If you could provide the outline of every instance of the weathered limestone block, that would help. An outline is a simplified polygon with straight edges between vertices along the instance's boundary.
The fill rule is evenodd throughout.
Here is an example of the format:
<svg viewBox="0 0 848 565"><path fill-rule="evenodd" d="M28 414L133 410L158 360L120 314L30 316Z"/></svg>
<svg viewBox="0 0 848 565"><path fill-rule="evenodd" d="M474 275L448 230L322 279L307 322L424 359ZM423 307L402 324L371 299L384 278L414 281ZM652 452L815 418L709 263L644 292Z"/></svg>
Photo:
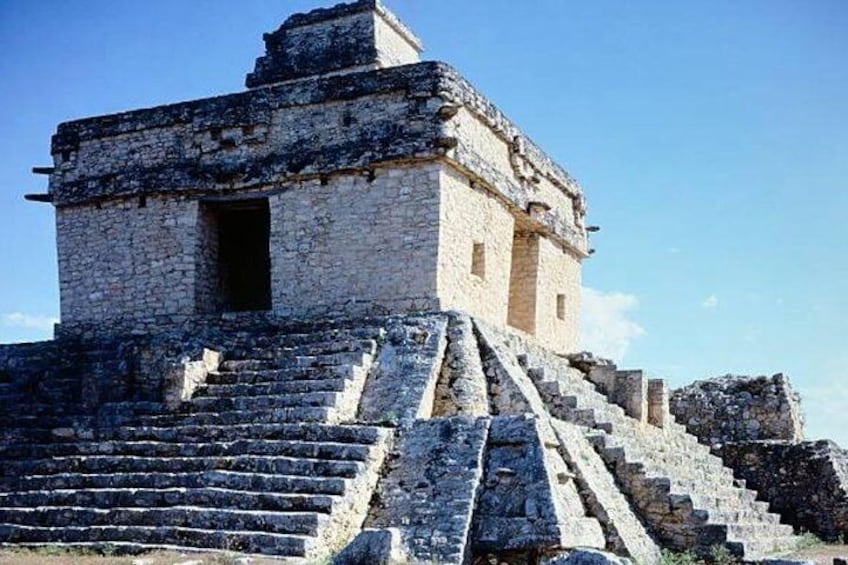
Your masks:
<svg viewBox="0 0 848 565"><path fill-rule="evenodd" d="M471 319L464 314L451 313L447 331L447 348L436 392L436 403L433 415L438 417L456 415L485 416L489 413L487 384L483 369L478 346Z"/></svg>
<svg viewBox="0 0 848 565"><path fill-rule="evenodd" d="M475 318L474 325L479 343L484 370L489 384L489 397L492 413L498 415L533 413L539 415L547 413L545 405L534 384L521 367L515 355L499 338L498 332L491 326Z"/></svg>
<svg viewBox="0 0 848 565"><path fill-rule="evenodd" d="M407 426L411 425L416 419L429 418L433 410L436 386L443 361L446 344L447 317L441 315L391 319L387 325L387 334L374 368L365 386L360 404L359 421Z"/></svg>
<svg viewBox="0 0 848 565"><path fill-rule="evenodd" d="M716 448L716 452L723 458L724 464L733 469L736 476L745 480L747 485L758 492L760 497L769 502L771 510L781 514L782 520L802 531L812 532L826 541L839 541L848 535L848 452L829 440L797 442L769 441L726 443Z"/></svg>
<svg viewBox="0 0 848 565"><path fill-rule="evenodd" d="M629 559L607 552L589 549L582 549L560 554L549 558L544 558L541 562L542 565L631 565L634 563ZM655 560L650 562L638 562L649 565L657 562Z"/></svg>
<svg viewBox="0 0 848 565"><path fill-rule="evenodd" d="M774 440L799 441L803 439L803 416L800 404L800 397L793 391L788 376L777 374L770 377L727 376L699 381L674 391L670 401L671 412L680 423L686 426L688 432L698 437L701 442L712 445L738 441Z"/></svg>
<svg viewBox="0 0 848 565"><path fill-rule="evenodd" d="M376 172L373 178L359 174L337 175L323 181L315 179L269 197L270 221L271 286L274 312L280 316L300 318L384 316L404 312L426 312L439 310L436 285L436 257L439 252L439 182L441 166L431 163L419 163Z"/></svg>
<svg viewBox="0 0 848 565"><path fill-rule="evenodd" d="M552 424L558 438L560 452L575 474L580 493L590 513L600 521L604 528L608 547L617 553L630 556L638 563L651 564L659 562L660 556L660 549L633 510L628 499L622 492L604 462L588 442L578 427L568 422L554 419Z"/></svg>
<svg viewBox="0 0 848 565"><path fill-rule="evenodd" d="M660 428L665 428L671 420L669 408L669 391L664 379L650 379L648 382L648 410L647 419L648 423Z"/></svg>
<svg viewBox="0 0 848 565"><path fill-rule="evenodd" d="M256 70L247 76L246 85L253 88L312 75L352 72L418 62L422 44L400 20L385 9L378 0L359 0L359 1L291 16L273 33L265 34L266 54L256 60Z"/></svg>
<svg viewBox="0 0 848 565"><path fill-rule="evenodd" d="M371 528L398 528L407 552L412 559L443 564L463 564L468 555L470 527L479 483L483 474L483 456L490 422L488 418L457 417L416 421L401 437L394 456L387 465L387 474L379 486L377 503L373 505L365 526Z"/></svg>
<svg viewBox="0 0 848 565"><path fill-rule="evenodd" d="M614 403L622 407L627 415L642 422L646 422L648 414L648 401L647 380L644 374L640 369L633 371L617 371L615 379L615 387L612 395Z"/></svg>
<svg viewBox="0 0 848 565"><path fill-rule="evenodd" d="M555 450L550 453L540 431L541 421L531 415L494 417L491 424L485 459L485 475L474 516L473 547L475 554L534 549L551 547L604 546L604 539L597 520L586 518L582 503L571 481L572 476Z"/></svg>
<svg viewBox="0 0 848 565"><path fill-rule="evenodd" d="M402 545L401 532L396 528L387 528L383 529L365 529L360 532L353 541L349 544L338 554L332 560L333 565L393 565L407 562L407 557Z"/></svg>
<svg viewBox="0 0 848 565"><path fill-rule="evenodd" d="M593 367L586 373L586 378L595 385L598 390L604 394L610 396L615 389L617 369L615 365L602 365Z"/></svg>
<svg viewBox="0 0 848 565"><path fill-rule="evenodd" d="M223 359L222 353L209 349L204 348L201 360L192 361L188 358L183 359L180 367L174 367L171 372L165 393L165 403L172 409L176 408L180 403L190 399L198 387L204 384L209 373L217 370Z"/></svg>

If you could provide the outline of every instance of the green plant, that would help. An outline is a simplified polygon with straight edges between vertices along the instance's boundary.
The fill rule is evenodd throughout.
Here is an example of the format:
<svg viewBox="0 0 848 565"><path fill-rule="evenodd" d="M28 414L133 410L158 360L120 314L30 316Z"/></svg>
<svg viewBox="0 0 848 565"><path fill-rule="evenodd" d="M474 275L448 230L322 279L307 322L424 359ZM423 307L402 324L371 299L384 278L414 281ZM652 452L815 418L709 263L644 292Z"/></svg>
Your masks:
<svg viewBox="0 0 848 565"><path fill-rule="evenodd" d="M799 550L807 549L821 546L825 544L819 537L812 533L808 532L800 533L800 540L797 546Z"/></svg>
<svg viewBox="0 0 848 565"><path fill-rule="evenodd" d="M659 565L703 565L703 561L699 560L692 552L676 552L668 550L662 550Z"/></svg>
<svg viewBox="0 0 848 565"><path fill-rule="evenodd" d="M397 426L399 419L397 413L390 411L383 414L378 422L378 425L389 426Z"/></svg>
<svg viewBox="0 0 848 565"><path fill-rule="evenodd" d="M715 565L738 565L739 561L724 545L716 545L711 548L709 561Z"/></svg>

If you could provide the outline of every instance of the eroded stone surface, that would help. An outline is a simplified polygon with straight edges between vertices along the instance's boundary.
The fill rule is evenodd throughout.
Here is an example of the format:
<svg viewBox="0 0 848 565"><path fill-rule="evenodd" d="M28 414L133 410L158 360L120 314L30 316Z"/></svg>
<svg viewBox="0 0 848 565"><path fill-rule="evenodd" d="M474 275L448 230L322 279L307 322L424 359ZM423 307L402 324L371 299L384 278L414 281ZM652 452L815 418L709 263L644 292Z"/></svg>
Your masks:
<svg viewBox="0 0 848 565"><path fill-rule="evenodd" d="M688 431L700 438L702 442L713 445L727 442L775 439L779 440L796 441L803 439L803 418L798 395L793 391L787 376L780 374L769 377L728 376L696 382L673 392L670 400L671 410L677 421L686 426Z"/></svg>
<svg viewBox="0 0 848 565"><path fill-rule="evenodd" d="M425 318L393 319L387 327L387 334L375 367L366 386L358 417L362 421L392 425L409 426L417 419L430 417L433 410L436 386L442 364L446 343L447 317L437 315Z"/></svg>
<svg viewBox="0 0 848 565"><path fill-rule="evenodd" d="M483 473L483 456L490 423L489 418L458 417L417 421L400 437L396 454L389 461L386 475L381 484L378 498L373 505L366 526L373 528L385 528L392 527L400 529L404 545L411 557L418 560L449 564L463 564L469 552L469 532L479 483Z"/></svg>
<svg viewBox="0 0 848 565"><path fill-rule="evenodd" d="M737 442L724 444L716 451L738 477L744 479L749 487L757 490L761 499L768 501L772 510L780 513L784 521L803 531L811 532L825 540L839 541L848 535L848 453L830 440L794 443L785 441Z"/></svg>
<svg viewBox="0 0 848 565"><path fill-rule="evenodd" d="M475 416L486 416L489 412L487 383L480 357L479 348L470 317L458 313L450 315L447 333L447 348L436 391L434 416L450 416L459 414Z"/></svg>

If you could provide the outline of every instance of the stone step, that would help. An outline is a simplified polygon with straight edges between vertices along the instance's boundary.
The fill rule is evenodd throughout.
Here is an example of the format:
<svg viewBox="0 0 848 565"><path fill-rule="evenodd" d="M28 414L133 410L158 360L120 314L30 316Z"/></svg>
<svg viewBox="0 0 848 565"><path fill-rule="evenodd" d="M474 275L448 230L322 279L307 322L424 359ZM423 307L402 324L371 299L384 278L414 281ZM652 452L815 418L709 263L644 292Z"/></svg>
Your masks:
<svg viewBox="0 0 848 565"><path fill-rule="evenodd" d="M161 427L168 426L188 426L229 425L242 424L246 422L255 423L262 423L327 422L330 418L333 411L330 407L323 406L321 407L292 407L271 409L218 412L199 412L188 414L174 414L155 416L143 416L133 420L137 425Z"/></svg>
<svg viewBox="0 0 848 565"><path fill-rule="evenodd" d="M761 506L741 508L737 510L720 510L716 509L706 510L698 509L696 504L695 518L704 523L756 523L771 524L775 525L780 524L780 516L763 510Z"/></svg>
<svg viewBox="0 0 848 565"><path fill-rule="evenodd" d="M189 414L209 412L248 411L275 409L291 407L333 407L341 400L341 394L336 392L308 392L306 393L292 393L280 395L259 395L230 397L216 396L209 396L195 397L188 401L181 404L179 408L179 414Z"/></svg>
<svg viewBox="0 0 848 565"><path fill-rule="evenodd" d="M58 414L52 413L48 415L31 412L16 414L5 413L0 416L0 430L6 433L12 430L25 430L33 428L63 428L72 426L79 419L76 415L68 413Z"/></svg>
<svg viewBox="0 0 848 565"><path fill-rule="evenodd" d="M364 467L363 462L296 458L281 456L255 456L247 455L231 457L133 457L107 456L72 456L33 461L9 461L4 463L2 470L5 477L14 477L18 475L45 475L63 473L166 473L178 470L183 473L221 470L275 474L354 478Z"/></svg>
<svg viewBox="0 0 848 565"><path fill-rule="evenodd" d="M682 494L682 489L676 488L671 496L676 497L680 497L685 496L694 508L696 512L701 511L705 511L709 513L716 512L736 512L742 510L748 510L752 512L766 514L768 505L759 501L752 501L748 500L742 501L738 498L723 496L717 496L713 493L706 492L700 492L696 493L692 492ZM762 519L766 522L770 520Z"/></svg>
<svg viewBox="0 0 848 565"><path fill-rule="evenodd" d="M252 473L218 470L208 471L176 473L161 472L157 473L105 473L101 474L61 473L46 475L25 475L8 478L9 491L27 491L101 489L159 489L216 487L229 489L262 492L283 492L293 494L312 494L343 495L346 488L345 478Z"/></svg>
<svg viewBox="0 0 848 565"><path fill-rule="evenodd" d="M659 485L668 485L665 489L671 496L688 497L695 509L710 511L718 510L722 511L748 509L756 512L757 508L752 506L755 502L756 494L751 492L729 486L713 486L706 489L691 486L691 484L681 484L679 480L671 480L667 477L646 476L642 479L646 484Z"/></svg>
<svg viewBox="0 0 848 565"><path fill-rule="evenodd" d="M227 349L227 356L236 359L276 360L283 359L292 359L296 357L322 355L328 355L340 353L356 353L360 352L372 355L376 352L377 344L374 339L339 339L335 340L310 341L298 344L271 344L261 347L237 347Z"/></svg>
<svg viewBox="0 0 848 565"><path fill-rule="evenodd" d="M323 355L284 356L271 360L251 359L224 361L218 369L223 372L257 371L290 368L309 368L330 366L347 365L361 366L372 356L363 352L345 352Z"/></svg>
<svg viewBox="0 0 848 565"><path fill-rule="evenodd" d="M553 414L583 426L585 435L594 448L628 491L641 494L633 501L640 500L642 516L662 535L674 539L691 535L691 528L700 528L701 541L708 545L729 539L757 540L763 537L783 537L791 534L791 529L779 523L779 516L767 513L768 505L755 499L756 493L739 487L730 470L703 445L679 426L670 426L664 429L654 428L626 416L621 408L612 404L588 382L574 378L566 371L557 371L548 367L528 369L528 373L535 382L546 404ZM674 520L667 520L669 507L685 514ZM684 519L687 507L692 515ZM744 550L747 541L739 547Z"/></svg>
<svg viewBox="0 0 848 565"><path fill-rule="evenodd" d="M79 507L103 509L126 507L153 508L179 506L187 506L225 509L256 510L278 512L304 512L331 513L335 497L325 495L297 494L235 490L216 487L201 488L137 489L99 489L77 490L25 491L10 493L0 493L0 507L30 508L51 507Z"/></svg>
<svg viewBox="0 0 848 565"><path fill-rule="evenodd" d="M785 536L779 537L738 540L730 540L724 544L733 554L744 557L747 562L755 561L767 557L783 555L792 551L799 547L799 538L795 536Z"/></svg>
<svg viewBox="0 0 848 565"><path fill-rule="evenodd" d="M643 445L650 450L657 449L669 453L680 454L721 463L720 459L711 453L709 447L692 441L684 434L668 431L664 431L646 424L639 424L635 420L612 423L612 430L618 437L627 438L637 444Z"/></svg>
<svg viewBox="0 0 848 565"><path fill-rule="evenodd" d="M687 472L672 473L666 470L638 461L629 461L628 465L639 465L637 472L641 473L646 480L657 481L665 480L669 483L671 492L683 492L696 494L704 493L710 496L734 498L746 502L752 502L757 497L755 493L736 487L732 481L722 481L713 477L707 472L699 471L694 469Z"/></svg>
<svg viewBox="0 0 848 565"><path fill-rule="evenodd" d="M235 530L314 536L327 517L321 514L309 512L276 512L218 509L190 506L176 506L164 508L139 508L135 507L100 509L69 507L18 508L0 507L0 523L39 527L123 526L174 527L189 528Z"/></svg>
<svg viewBox="0 0 848 565"><path fill-rule="evenodd" d="M250 371L228 372L216 371L210 372L206 380L206 385L215 385L262 384L293 381L333 379L353 379L356 371L362 369L349 365L335 366L299 368L270 369Z"/></svg>
<svg viewBox="0 0 848 565"><path fill-rule="evenodd" d="M69 442L74 443L82 439L96 439L102 441L162 441L187 443L191 442L232 441L243 439L285 439L307 441L326 441L340 443L352 443L371 444L383 440L391 431L385 428L356 425L333 425L299 422L297 423L242 423L227 425L179 425L162 427L156 426L123 426L111 428L85 429L83 437L56 437L50 429L32 429L12 436L5 445L43 443Z"/></svg>
<svg viewBox="0 0 848 565"><path fill-rule="evenodd" d="M345 392L350 380L342 378L328 378L324 379L287 381L244 384L218 385L206 385L199 388L192 398L197 399L207 397L220 397L229 398L238 397L281 395L297 393L334 392Z"/></svg>
<svg viewBox="0 0 848 565"><path fill-rule="evenodd" d="M780 524L754 523L728 523L715 526L705 526L704 528L708 530L712 528L724 529L726 533L726 539L731 540L743 541L754 540L763 540L789 537L793 535L793 530L791 526Z"/></svg>
<svg viewBox="0 0 848 565"><path fill-rule="evenodd" d="M391 430L374 426L352 425L331 425L307 422L295 423L241 423L229 425L184 425L169 427L155 427L151 426L139 427L128 426L117 428L97 431L97 438L104 439L138 441L146 440L155 441L188 442L234 441L242 439L292 440L303 441L345 443L370 445L382 441L391 434Z"/></svg>
<svg viewBox="0 0 848 565"><path fill-rule="evenodd" d="M293 332L284 330L264 335L253 333L247 341L241 340L236 336L231 337L227 342L230 346L226 350L245 350L250 349L261 350L271 347L285 347L289 348L318 343L327 343L336 341L345 342L365 340L375 340L385 335L385 331L382 327L372 326L358 328L338 328L316 329L307 331Z"/></svg>
<svg viewBox="0 0 848 565"><path fill-rule="evenodd" d="M723 500L722 508L726 508L728 503L743 505L755 503L756 493L735 487L731 481L724 482L711 480L708 474L693 478L689 476L696 474L693 470L688 474L677 473L672 475L662 469L652 468L649 464L639 461L632 461L627 458L625 449L621 447L605 449L601 454L608 466L612 465L618 476L628 477L630 481L637 481L657 487L672 494L697 496L698 507L707 509L718 507L716 500Z"/></svg>
<svg viewBox="0 0 848 565"><path fill-rule="evenodd" d="M0 523L0 538L6 543L21 545L40 544L52 545L65 543L93 545L102 544L126 543L137 545L163 547L207 548L247 553L302 557L306 556L316 540L307 536L297 536L237 530L227 531L219 528L205 529L186 527L160 526L100 526L38 527Z"/></svg>
<svg viewBox="0 0 848 565"><path fill-rule="evenodd" d="M283 456L304 458L365 461L369 456L370 450L368 445L341 443L259 439L261 440L246 439L232 442L198 443L181 443L146 441L110 441L24 445L13 446L0 450L0 455L7 461L26 459L34 460L60 457L102 455L146 457L217 457L247 455Z"/></svg>

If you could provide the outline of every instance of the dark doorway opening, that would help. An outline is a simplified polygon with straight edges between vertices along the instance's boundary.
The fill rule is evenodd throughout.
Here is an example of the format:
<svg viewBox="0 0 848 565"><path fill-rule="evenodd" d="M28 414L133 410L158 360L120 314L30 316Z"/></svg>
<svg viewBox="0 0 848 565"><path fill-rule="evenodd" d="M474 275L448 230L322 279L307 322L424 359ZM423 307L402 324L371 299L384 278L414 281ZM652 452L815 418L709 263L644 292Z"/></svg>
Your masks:
<svg viewBox="0 0 848 565"><path fill-rule="evenodd" d="M271 309L271 288L269 243L270 233L270 213L267 199L255 199L216 205L215 210L217 228L218 258L217 263L218 281L222 310L227 311L251 311Z"/></svg>

